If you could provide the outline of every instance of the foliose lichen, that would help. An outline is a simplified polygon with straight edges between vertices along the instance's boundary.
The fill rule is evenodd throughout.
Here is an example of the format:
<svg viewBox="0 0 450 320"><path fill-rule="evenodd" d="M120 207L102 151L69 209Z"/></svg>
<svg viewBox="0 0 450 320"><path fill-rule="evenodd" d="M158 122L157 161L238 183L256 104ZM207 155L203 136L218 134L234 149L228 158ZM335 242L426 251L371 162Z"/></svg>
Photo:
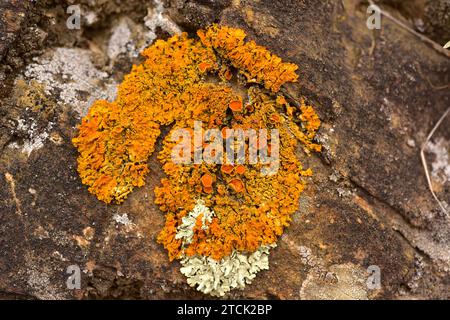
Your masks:
<svg viewBox="0 0 450 320"><path fill-rule="evenodd" d="M123 201L134 188L144 186L147 173L160 168L149 168L147 161L154 150L161 126L173 126L163 141L163 147L158 157L166 176L155 190L155 202L166 215L165 224L157 239L166 248L170 259L180 259L183 266L181 272L188 277L188 283L203 292L221 296L233 288L241 288L252 280L257 272L268 268L268 252L290 223L292 214L298 209L299 197L305 186L305 176L312 176L312 171L303 167L296 153L299 143L306 154L322 149L313 139L321 123L313 108L302 100L296 107L279 91L283 83L297 81L296 64L287 63L252 41L245 42L245 31L225 26L214 25L198 32L199 40L190 38L185 34L175 36L165 41L159 40L142 52L146 60L133 68L119 87L115 102L96 101L79 127L79 135L72 141L79 151L78 170L82 181L97 198L107 203ZM218 155L223 161L216 163L175 163L172 158L174 147L180 142L172 139L179 128L194 132L199 122L201 131L217 129L223 142L231 139L227 129L260 130L279 130L279 148L275 143L275 135L257 139L257 149L273 154L275 147L279 153L275 170L267 163L251 163L247 157L243 163L230 163L228 150ZM245 79L245 88L237 88L236 79ZM194 151L188 156L195 157L195 141L189 141ZM202 141L201 147L205 147L208 142Z"/></svg>

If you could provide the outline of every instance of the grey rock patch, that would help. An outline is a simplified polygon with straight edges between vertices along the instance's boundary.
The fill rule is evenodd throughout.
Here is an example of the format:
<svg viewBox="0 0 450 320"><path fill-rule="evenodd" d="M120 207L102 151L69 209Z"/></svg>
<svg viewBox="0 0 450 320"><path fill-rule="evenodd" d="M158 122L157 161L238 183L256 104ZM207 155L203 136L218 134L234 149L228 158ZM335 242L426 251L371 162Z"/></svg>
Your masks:
<svg viewBox="0 0 450 320"><path fill-rule="evenodd" d="M34 63L29 64L26 68L24 75L25 79L30 81L35 80L45 85L45 93L49 95L53 95L57 97L57 101L70 106L82 116L86 115L89 108L94 101L99 99L114 100L116 93L116 84L110 80L108 74L96 68L92 62L90 52L79 48L56 48L36 59Z"/></svg>
<svg viewBox="0 0 450 320"><path fill-rule="evenodd" d="M364 269L351 263L347 263L345 264L337 264L330 266L329 270L335 276L332 278L321 278L313 271L308 274L307 278L303 283L300 293L301 299L324 300L368 300L366 281L367 275Z"/></svg>
<svg viewBox="0 0 450 320"><path fill-rule="evenodd" d="M434 142L430 141L427 145L427 151L435 156L435 160L431 163L432 169L431 176L440 182L444 183L448 181L450 182L450 143L446 142L444 139L440 138Z"/></svg>

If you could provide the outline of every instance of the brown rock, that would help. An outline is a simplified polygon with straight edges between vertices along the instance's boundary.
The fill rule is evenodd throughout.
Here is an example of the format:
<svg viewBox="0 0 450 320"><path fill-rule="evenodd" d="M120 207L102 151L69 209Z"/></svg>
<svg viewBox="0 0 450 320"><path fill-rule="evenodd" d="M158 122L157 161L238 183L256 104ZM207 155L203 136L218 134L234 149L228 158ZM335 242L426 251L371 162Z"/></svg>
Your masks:
<svg viewBox="0 0 450 320"><path fill-rule="evenodd" d="M315 105L323 122L318 139L324 147L322 154L309 157L306 164L315 171L301 199L299 211L271 254L271 269L259 274L253 283L244 290L231 292L229 298L336 298L338 293L349 294L354 298L449 298L450 256L450 224L429 192L419 154L421 144L450 103L449 89L450 61L446 56L390 20L383 19L381 31L366 29L366 8L356 0L334 1L293 0L263 1L223 1L216 6L207 1L167 1L170 17L189 30L216 21L244 29L252 39L289 61L299 65L299 82L283 89L296 99L303 96ZM151 170L145 186L137 190L120 206L102 204L82 185L76 170L76 151L69 141L75 134L79 116L71 106L56 104L57 96L32 95L31 99L39 98L41 108L34 111L23 106L24 100L10 94L0 101L0 112L5 116L1 123L0 186L0 292L8 298L201 298L205 297L189 287L180 273L178 263L170 263L164 249L155 242L164 222L163 215L153 203L153 189L163 176L155 153L150 161ZM33 143L33 132L17 130L19 118L36 124L43 143L28 154L20 151L26 142ZM70 264L87 270L82 276L82 291L67 290L65 271ZM364 286L367 267L377 265L381 272L381 289L371 290ZM17 32L18 24L5 14L1 16L0 33ZM450 202L448 183L434 178L440 199ZM450 140L449 125L443 125L435 134L433 142ZM426 155L431 165L441 158L430 150ZM19 2L10 1L10 10L21 11ZM109 23L100 15L98 25L105 26ZM47 137L44 133L49 122L53 124ZM80 32L80 39L87 39L91 34ZM326 291L321 283L329 280Z"/></svg>

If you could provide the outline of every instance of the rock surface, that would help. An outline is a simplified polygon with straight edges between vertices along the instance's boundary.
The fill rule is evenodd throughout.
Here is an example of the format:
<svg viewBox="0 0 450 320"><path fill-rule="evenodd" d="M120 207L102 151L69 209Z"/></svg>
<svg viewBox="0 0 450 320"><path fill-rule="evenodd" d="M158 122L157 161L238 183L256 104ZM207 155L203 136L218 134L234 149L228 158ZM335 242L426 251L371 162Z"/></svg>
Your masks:
<svg viewBox="0 0 450 320"><path fill-rule="evenodd" d="M76 151L71 142L81 117L93 98L114 96L113 88L140 58L135 54L155 36L165 38L179 30L191 32L209 23L217 22L244 29L252 39L289 61L299 65L299 82L284 88L293 97L305 96L313 103L323 122L319 135L325 151L309 158L308 163L315 173L301 199L300 208L270 257L270 270L261 272L252 284L241 291L233 291L227 298L321 299L450 298L450 213L444 214L430 192L420 158L420 149L434 125L450 105L450 59L444 52L437 50L391 20L383 18L380 31L366 28L367 5L358 0L206 1L132 1L122 7L106 1L81 1L81 30L65 30L65 8L72 2L46 1L25 11L25 2L10 0L0 8L0 38L7 37L0 45L1 64L0 73L5 79L0 88L0 298L34 299L130 298L147 299L178 298L205 298L188 286L176 263L169 263L165 250L155 242L163 223L163 215L153 203L153 187L159 183L162 173L155 153L150 161L151 170L145 186L133 192L123 205L106 205L98 201L81 183L76 170ZM450 115L435 133L426 153L434 190L449 212L450 194ZM66 285L69 265L78 265L82 271L81 290L69 290ZM366 286L369 266L377 266L381 273L381 287ZM36 33L40 35L39 41L31 41L28 56L18 38ZM392 14L402 19L390 1L384 1ZM73 54L81 61L73 63Z"/></svg>

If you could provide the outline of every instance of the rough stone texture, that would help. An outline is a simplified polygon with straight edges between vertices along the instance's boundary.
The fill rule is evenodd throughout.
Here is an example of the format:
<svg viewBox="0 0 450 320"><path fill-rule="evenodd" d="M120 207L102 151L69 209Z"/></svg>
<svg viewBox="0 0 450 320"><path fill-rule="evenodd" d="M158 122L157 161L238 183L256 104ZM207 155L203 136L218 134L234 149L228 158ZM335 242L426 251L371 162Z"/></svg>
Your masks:
<svg viewBox="0 0 450 320"><path fill-rule="evenodd" d="M18 33L21 29L21 25L24 20L26 16L26 2L22 1L2 1L0 4L0 45L0 58L3 58L5 52L8 47L15 39Z"/></svg>
<svg viewBox="0 0 450 320"><path fill-rule="evenodd" d="M293 97L305 96L314 104L324 122L318 137L325 150L319 155L310 156L307 163L315 171L301 200L299 211L270 256L271 269L260 273L252 284L242 291L233 291L227 298L266 298L289 299L312 298L364 298L375 299L398 298L450 298L450 220L441 211L429 192L419 153L426 136L449 105L450 59L389 20L383 18L381 30L370 31L366 27L366 4L357 0L339 0L180 1L164 1L167 10L162 17L175 22L183 29L190 32L208 23L218 22L245 29L251 38L287 60L299 65L299 83L284 88ZM0 88L0 298L34 299L109 298L205 298L187 285L177 263L169 263L165 250L155 240L163 222L163 215L153 203L153 187L159 183L162 173L155 153L149 164L151 169L146 186L134 191L123 205L106 205L96 200L81 183L76 171L76 151L70 142L80 120L79 105L64 104L58 90L49 93L35 78L26 76L25 71L32 61L29 56L12 69L10 57L22 54L11 35L11 41L1 43L1 49L5 54L0 71L5 70L6 81ZM46 17L25 26L15 22L9 30L9 15L0 12L0 38L6 32L17 35L21 29L39 27L48 39L40 44L47 58L57 47L80 48L96 68L107 75L94 84L91 92L78 92L79 104L87 103L96 90L103 90L108 83L120 82L123 76L138 59L128 51L120 51L110 59L108 52L114 30L121 18L127 18L127 25L142 25L126 33L129 41L119 37L121 43L140 43L148 5L153 8L152 1L133 1L123 6L104 1L92 5L90 1L82 2L82 6L96 14L95 22L84 18L81 30L69 31L65 30L64 9L70 2L47 1L32 9ZM449 117L435 134L432 147L427 154L434 187L440 199L450 204L450 179L441 177L448 170ZM66 284L68 265L79 265L83 271L81 290L67 290ZM369 275L365 269L375 264L381 269L381 289L369 290L364 284ZM159 27L152 32L166 38L172 31ZM21 1L6 1L8 8L24 8ZM398 17L403 13L394 5L386 8Z"/></svg>

